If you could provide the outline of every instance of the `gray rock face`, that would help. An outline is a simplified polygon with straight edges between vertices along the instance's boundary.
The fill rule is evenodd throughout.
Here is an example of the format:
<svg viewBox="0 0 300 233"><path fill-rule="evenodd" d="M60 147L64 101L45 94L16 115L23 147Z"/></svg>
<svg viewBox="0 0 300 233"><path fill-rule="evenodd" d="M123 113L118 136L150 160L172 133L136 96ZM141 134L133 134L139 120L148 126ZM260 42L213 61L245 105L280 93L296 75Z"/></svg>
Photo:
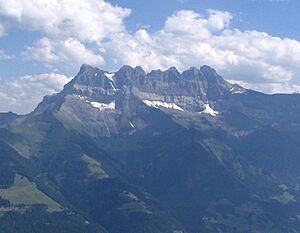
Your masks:
<svg viewBox="0 0 300 233"><path fill-rule="evenodd" d="M46 96L33 113L37 114L46 111L54 111L62 122L70 128L81 128L94 136L109 136L123 132L127 133L132 130L131 123L136 120L135 131L148 126L139 116L143 112L157 109L170 115L186 125L197 124L204 118L213 123L215 127L219 127L230 131L233 135L247 135L262 124L280 128L293 129L300 126L299 113L292 110L299 108L296 100L299 95L277 95L271 96L248 90L236 84L231 84L226 81L213 69L208 66L203 66L199 69L193 67L181 73L174 66L165 71L155 70L147 73L140 67L123 66L116 72L109 72L83 64L79 72L72 81L65 86L62 92L52 96ZM286 108L290 104L296 105L292 108ZM201 123L201 127L207 127Z"/></svg>
<svg viewBox="0 0 300 233"><path fill-rule="evenodd" d="M200 111L204 103L213 103L231 93L230 91L234 86L226 81L217 74L215 70L207 66L203 66L199 69L193 67L180 74L174 66L165 71L156 70L146 74L141 67L133 68L129 66L123 66L120 70L115 73L110 73L87 65L83 65L78 74L70 83L66 85L63 92L67 94L75 94L84 96L92 99L96 101L102 101L107 102L117 98L121 95L123 97L127 94L134 96L142 100L159 101L169 103L173 103L185 110L193 112Z"/></svg>
<svg viewBox="0 0 300 233"><path fill-rule="evenodd" d="M132 126L133 116L137 116L147 108L158 109L173 114L183 114L198 115L202 112L215 117L219 112L214 108L218 101L232 94L232 90L235 86L227 82L217 74L215 70L207 66L203 66L199 69L193 67L181 73L174 66L165 71L157 70L147 73L140 67L133 68L129 66L124 66L116 72L113 73L95 68L88 65L82 65L79 72L73 80L65 86L62 92L56 95L45 97L44 101L38 106L35 112L38 113L48 110L55 110L59 119L71 128L81 128L85 129L94 136L109 136L118 133L129 126L129 130L132 130ZM146 127L141 119L136 119L138 123L135 129ZM239 86L241 90L246 91L246 90Z"/></svg>
<svg viewBox="0 0 300 233"><path fill-rule="evenodd" d="M7 112L9 113L0 113L0 126L3 125L9 124L9 123L18 118L18 115L11 112Z"/></svg>
<svg viewBox="0 0 300 233"><path fill-rule="evenodd" d="M294 111L300 108L298 103L299 95L267 95L246 89L236 84L231 84L226 81L213 69L208 66L203 66L199 69L193 67L181 73L174 66L165 71L155 70L147 73L140 67L123 66L116 72L109 72L83 64L79 72L72 81L65 86L62 92L52 96L46 96L36 109L36 114L46 111L55 111L65 122L75 122L68 117L76 118L78 123L76 127L81 127L87 129L96 125L97 132L92 135L110 136L119 133L130 126L130 122L136 117L139 124L135 129L147 127L138 116L145 111L157 109L178 119L186 125L198 123L202 118L206 118L216 126L230 131L235 135L246 135L261 124L288 130L300 127L299 111ZM91 117L90 112L95 112Z"/></svg>

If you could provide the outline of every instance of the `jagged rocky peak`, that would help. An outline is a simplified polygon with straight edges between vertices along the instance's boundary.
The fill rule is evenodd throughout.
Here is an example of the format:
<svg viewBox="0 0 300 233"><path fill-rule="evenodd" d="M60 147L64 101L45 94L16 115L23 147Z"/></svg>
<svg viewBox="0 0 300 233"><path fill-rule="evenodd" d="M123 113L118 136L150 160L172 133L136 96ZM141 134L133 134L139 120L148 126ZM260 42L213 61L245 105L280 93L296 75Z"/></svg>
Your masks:
<svg viewBox="0 0 300 233"><path fill-rule="evenodd" d="M217 73L214 69L206 65L200 68L192 67L187 70L180 73L175 67L171 67L164 71L159 70L154 70L148 73L145 72L142 67L138 66L134 68L128 65L124 65L116 72L110 72L99 69L85 64L81 66L81 67L79 72L71 82L69 86L77 84L96 87L99 86L105 87L104 86L111 81L116 83L114 84L119 87L133 85L137 85L146 84L150 82L173 82L173 81L182 83L190 81L195 81L203 83L204 88L210 88L215 85L221 86L222 88L229 89L233 86L227 82L220 76ZM148 82L140 82L145 80L148 80Z"/></svg>
<svg viewBox="0 0 300 233"><path fill-rule="evenodd" d="M147 73L139 66L134 68L130 66L126 65L122 67L116 72L111 72L103 70L87 65L82 65L79 72L72 81L65 85L63 91L55 95L45 97L35 111L36 114L48 111L54 112L59 119L66 124L74 121L70 118L79 119L81 123L75 125L69 125L70 128L77 127L84 127L79 124L95 124L92 122L97 122L99 129L92 133L104 136L115 134L129 127L132 131L131 120L132 116L137 116L146 109L153 108L158 109L166 113L188 117L197 117L200 115L207 117L214 118L222 115L223 109L219 103L223 100L242 90L235 86L225 81L222 77L217 74L215 70L207 66L199 68L193 67L181 73L174 66L164 71L156 70ZM135 130L145 125L136 126ZM123 119L121 123L117 119Z"/></svg>
<svg viewBox="0 0 300 233"><path fill-rule="evenodd" d="M140 78L144 78L146 75L145 71L141 68L143 67L138 66L134 68L128 65L125 65L122 67L116 72L115 77L116 84L118 87L127 86L136 83L138 83Z"/></svg>
<svg viewBox="0 0 300 233"><path fill-rule="evenodd" d="M231 84L224 80L215 70L208 66L203 66L199 68L192 67L187 70L180 73L174 66L164 71L160 70L154 70L148 73L145 72L142 67L138 66L134 68L128 65L125 65L115 72L111 72L103 70L84 64L81 67L79 72L72 81L66 84L63 91L55 96L47 97L44 99L43 103L39 105L39 109L58 109L69 95L85 99L85 101L96 102L108 104L114 101L119 103L131 96L142 101L158 101L161 103L174 104L188 111L195 112L203 110L206 104L209 103L212 105L219 100L229 95L239 93L243 93L244 89Z"/></svg>
<svg viewBox="0 0 300 233"><path fill-rule="evenodd" d="M170 68L163 72L162 71L163 76L163 80L169 82L175 82L179 80L177 79L179 79L181 75L179 71L178 71L176 67L170 67Z"/></svg>
<svg viewBox="0 0 300 233"><path fill-rule="evenodd" d="M178 71L176 67L173 66L171 67L164 72L166 74L176 76L174 77L180 76L180 72Z"/></svg>
<svg viewBox="0 0 300 233"><path fill-rule="evenodd" d="M92 66L84 64L84 65L81 66L79 73L75 76L74 80L75 82L73 83L78 83L78 84L95 86L99 85L99 83L103 77L104 75L105 77L104 71Z"/></svg>
<svg viewBox="0 0 300 233"><path fill-rule="evenodd" d="M118 70L117 74L118 73L128 74L134 71L134 68L132 66L128 65L124 65Z"/></svg>
<svg viewBox="0 0 300 233"><path fill-rule="evenodd" d="M219 75L218 74L215 69L214 69L209 66L205 65L200 67L200 74L199 72L200 79L204 87L208 99L215 100L215 101L219 99L224 97L228 92L229 94L232 87L234 86L225 80Z"/></svg>
<svg viewBox="0 0 300 233"><path fill-rule="evenodd" d="M113 76L116 74L112 73L85 64L81 66L81 67L79 72L72 81L65 86L63 92L67 94L75 94L90 97L96 96L101 94L110 95L116 91L116 87L114 84Z"/></svg>
<svg viewBox="0 0 300 233"><path fill-rule="evenodd" d="M207 65L204 65L200 67L200 71L204 74L209 76L213 76L218 74L217 73L216 70Z"/></svg>
<svg viewBox="0 0 300 233"><path fill-rule="evenodd" d="M230 83L226 82L220 75L219 76L215 69L214 69L209 66L205 65L200 67L200 73L201 79L204 80L213 85L226 85L226 86Z"/></svg>
<svg viewBox="0 0 300 233"><path fill-rule="evenodd" d="M142 67L140 66L136 66L135 68L128 65L125 65L121 67L116 73L116 75L121 76L129 77L133 75L143 76L147 75L146 74Z"/></svg>
<svg viewBox="0 0 300 233"><path fill-rule="evenodd" d="M182 74L183 77L187 79L192 79L199 76L200 70L195 67L190 67L189 69L184 71Z"/></svg>
<svg viewBox="0 0 300 233"><path fill-rule="evenodd" d="M136 66L134 70L135 70L135 73L141 76L145 76L146 74L142 67L140 66Z"/></svg>
<svg viewBox="0 0 300 233"><path fill-rule="evenodd" d="M79 73L92 72L97 68L95 68L87 64L82 64L82 67L81 65Z"/></svg>
<svg viewBox="0 0 300 233"><path fill-rule="evenodd" d="M212 68L206 65L199 68L192 67L187 70L180 73L174 66L164 71L159 70L154 70L148 73L145 72L142 67L138 66L134 68L128 65L124 65L116 72L109 72L87 65L82 65L80 71L72 81L66 85L64 92L73 93L90 97L98 97L101 95L114 95L118 92L129 91L138 96L142 96L142 98L149 97L161 99L171 99L189 96L195 98L199 98L205 102L209 100L216 101L221 98L230 93L234 86L226 81Z"/></svg>

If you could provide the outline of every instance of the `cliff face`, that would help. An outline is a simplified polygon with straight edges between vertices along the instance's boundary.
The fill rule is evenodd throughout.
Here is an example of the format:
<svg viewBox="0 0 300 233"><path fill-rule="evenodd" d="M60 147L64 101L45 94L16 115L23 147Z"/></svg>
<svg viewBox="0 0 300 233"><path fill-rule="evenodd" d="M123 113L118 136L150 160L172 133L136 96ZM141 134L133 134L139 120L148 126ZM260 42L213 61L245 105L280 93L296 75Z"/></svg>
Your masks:
<svg viewBox="0 0 300 233"><path fill-rule="evenodd" d="M87 65L83 65L78 74L69 84L67 84L62 92L54 96L46 97L43 102L39 105L35 112L42 112L46 109L52 110L56 109L58 116L66 117L66 115L75 116L79 119L88 114L88 118L100 124L101 119L93 117L101 116L110 119L103 123L108 130L102 130L101 127L97 127L101 132L97 135L107 136L118 132L118 129L126 127L119 121L115 121L112 119L123 119L128 126L131 117L137 116L139 111L144 111L146 106L162 110L168 112L172 111L174 115L188 115L196 117L202 114L207 114L215 117L220 111L215 109L218 103L237 93L245 93L248 91L237 85L233 85L227 82L221 77L210 67L204 66L199 69L193 68L180 73L173 67L165 71L156 70L146 74L141 67L133 68L129 66L122 67L119 71L112 73L94 68ZM142 123L136 127L143 127ZM95 112L99 113L91 116ZM68 111L65 115L64 111ZM86 109L82 111L79 109Z"/></svg>

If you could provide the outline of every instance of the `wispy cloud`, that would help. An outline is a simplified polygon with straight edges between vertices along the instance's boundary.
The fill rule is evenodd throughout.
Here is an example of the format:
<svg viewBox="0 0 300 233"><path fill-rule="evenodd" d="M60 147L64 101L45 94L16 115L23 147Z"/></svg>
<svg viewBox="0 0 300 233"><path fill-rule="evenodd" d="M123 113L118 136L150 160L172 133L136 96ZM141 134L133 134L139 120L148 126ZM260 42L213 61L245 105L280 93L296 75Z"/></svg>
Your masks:
<svg viewBox="0 0 300 233"><path fill-rule="evenodd" d="M9 60L14 58L14 56L12 55L7 54L6 52L0 49L0 60Z"/></svg>

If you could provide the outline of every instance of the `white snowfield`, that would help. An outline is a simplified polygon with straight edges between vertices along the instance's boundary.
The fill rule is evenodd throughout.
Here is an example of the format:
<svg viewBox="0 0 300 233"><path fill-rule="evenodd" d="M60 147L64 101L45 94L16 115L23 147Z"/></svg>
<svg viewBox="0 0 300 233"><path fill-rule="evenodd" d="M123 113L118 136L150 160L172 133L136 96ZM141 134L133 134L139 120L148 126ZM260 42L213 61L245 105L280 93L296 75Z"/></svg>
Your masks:
<svg viewBox="0 0 300 233"><path fill-rule="evenodd" d="M94 102L96 101L92 102L91 103L88 99L87 101L87 97L79 95L74 95L77 97L81 100L83 100L87 103L88 103L93 107L99 109L100 111L105 110L114 110L116 108L115 103L115 101L113 101L107 104L106 103Z"/></svg>
<svg viewBox="0 0 300 233"><path fill-rule="evenodd" d="M116 89L114 84L111 80L110 84L114 91L117 91L117 89Z"/></svg>
<svg viewBox="0 0 300 233"><path fill-rule="evenodd" d="M209 104L205 104L205 109L199 113L202 114L208 114L215 117L219 114L219 112L211 108Z"/></svg>
<svg viewBox="0 0 300 233"><path fill-rule="evenodd" d="M117 90L114 84L114 79L113 78L115 75L115 73L108 73L106 72L104 73L107 79L111 81L110 84L114 91L118 91Z"/></svg>
<svg viewBox="0 0 300 233"><path fill-rule="evenodd" d="M114 101L108 104L97 102L91 102L91 105L95 108L99 109L100 111L105 110L114 110L115 108L115 103Z"/></svg>
<svg viewBox="0 0 300 233"><path fill-rule="evenodd" d="M236 88L234 87L229 90L233 93L231 94L241 94L245 93L245 90L244 90L240 88Z"/></svg>
<svg viewBox="0 0 300 233"><path fill-rule="evenodd" d="M115 75L115 73L108 73L106 72L104 73L107 78L111 81L114 81L113 78Z"/></svg>
<svg viewBox="0 0 300 233"><path fill-rule="evenodd" d="M129 122L130 126L133 128L135 128L132 122Z"/></svg>
<svg viewBox="0 0 300 233"><path fill-rule="evenodd" d="M86 97L79 95L74 95L77 97L81 100L85 100L86 98Z"/></svg>
<svg viewBox="0 0 300 233"><path fill-rule="evenodd" d="M177 105L173 103L169 103L165 102L157 101L143 100L144 104L148 105L146 106L157 108L162 107L176 110L183 111L185 111L182 108Z"/></svg>

